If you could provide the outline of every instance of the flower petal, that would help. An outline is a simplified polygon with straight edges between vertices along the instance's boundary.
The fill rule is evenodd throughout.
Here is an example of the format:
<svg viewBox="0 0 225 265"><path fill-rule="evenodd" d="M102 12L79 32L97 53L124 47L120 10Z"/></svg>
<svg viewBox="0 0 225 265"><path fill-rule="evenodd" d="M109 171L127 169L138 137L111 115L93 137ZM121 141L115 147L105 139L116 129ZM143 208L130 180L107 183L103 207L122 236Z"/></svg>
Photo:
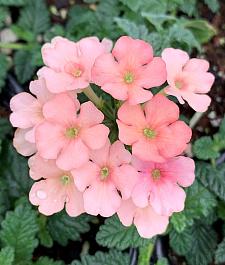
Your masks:
<svg viewBox="0 0 225 265"><path fill-rule="evenodd" d="M151 99L153 95L149 90L146 90L141 87L137 86L133 86L129 89L128 90L128 101L130 105L136 105L140 103L143 103Z"/></svg>
<svg viewBox="0 0 225 265"><path fill-rule="evenodd" d="M134 216L135 215L136 207L133 203L131 199L127 200L122 200L119 209L117 210L117 214L121 222L124 226L128 226L132 225Z"/></svg>
<svg viewBox="0 0 225 265"><path fill-rule="evenodd" d="M208 108L211 103L211 98L207 95L196 94L191 92L182 92L182 96L195 111L199 112L203 112L207 111Z"/></svg>
<svg viewBox="0 0 225 265"><path fill-rule="evenodd" d="M195 58L191 58L185 65L183 69L184 71L193 72L207 72L209 68L209 62L207 60Z"/></svg>
<svg viewBox="0 0 225 265"><path fill-rule="evenodd" d="M18 129L20 128L16 129L13 140L13 145L19 154L23 155L24 156L30 156L34 154L37 151L36 146L34 143L31 143L25 139L25 136L27 132L29 132L30 129Z"/></svg>
<svg viewBox="0 0 225 265"><path fill-rule="evenodd" d="M120 120L118 120L116 121L119 129L119 135L118 137L120 141L127 145L131 145L138 141L142 135L134 126L125 125L124 123L120 122Z"/></svg>
<svg viewBox="0 0 225 265"><path fill-rule="evenodd" d="M124 145L118 140L112 144L110 148L110 154L109 158L110 162L113 166L119 166L126 163L130 163L131 159L131 155L129 151L125 149Z"/></svg>

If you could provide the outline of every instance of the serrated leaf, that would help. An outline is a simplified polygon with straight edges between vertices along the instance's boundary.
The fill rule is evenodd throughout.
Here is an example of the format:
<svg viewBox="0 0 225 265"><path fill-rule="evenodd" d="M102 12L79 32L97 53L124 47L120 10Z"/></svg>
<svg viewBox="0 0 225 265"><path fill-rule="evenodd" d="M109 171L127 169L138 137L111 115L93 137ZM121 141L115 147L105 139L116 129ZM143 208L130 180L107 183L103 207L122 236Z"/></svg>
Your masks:
<svg viewBox="0 0 225 265"><path fill-rule="evenodd" d="M22 6L26 4L27 2L27 0L0 0L0 5L11 6Z"/></svg>
<svg viewBox="0 0 225 265"><path fill-rule="evenodd" d="M87 215L82 215L74 218L69 216L64 212L59 212L61 213L56 214L48 219L48 227L50 234L54 240L58 242L58 243L63 246L67 246L68 240L74 240L72 241L80 240L82 232L83 233L89 232L90 226L88 222L91 220L91 216Z"/></svg>
<svg viewBox="0 0 225 265"><path fill-rule="evenodd" d="M225 173L225 164L223 164L219 166L216 168L212 167L210 164L202 162L198 162L197 164L196 162L196 175L203 185L210 190L215 193L218 197L224 201L225 201L225 177L224 179Z"/></svg>
<svg viewBox="0 0 225 265"><path fill-rule="evenodd" d="M178 213L174 213L170 219L171 224L172 224L174 229L179 233L181 233L189 224L190 226L190 222L186 216L184 212L180 212Z"/></svg>
<svg viewBox="0 0 225 265"><path fill-rule="evenodd" d="M121 251L111 250L108 253L98 252L93 256L89 255L86 255L81 257L81 261L75 261L70 264L72 265L130 265L130 259L128 255L128 254L120 252Z"/></svg>
<svg viewBox="0 0 225 265"><path fill-rule="evenodd" d="M0 28L2 28L4 26L6 18L8 15L8 9L6 7L2 6L0 6Z"/></svg>
<svg viewBox="0 0 225 265"><path fill-rule="evenodd" d="M141 238L138 233L135 227L135 226L126 227L122 225L117 216L116 217L115 215L111 217L106 219L104 224L100 226L99 232L98 232L96 236L96 240L100 245L111 248L116 248L120 250L123 250L129 247L137 247L144 246L148 243L152 241L153 240Z"/></svg>
<svg viewBox="0 0 225 265"><path fill-rule="evenodd" d="M8 191L9 195L13 197L19 197L23 195L27 195L27 194L30 189L32 182L28 174L28 170L27 159L18 154L12 146L8 141L4 141L2 145L2 151L0 157L1 164L0 165L0 177L4 179L7 183Z"/></svg>
<svg viewBox="0 0 225 265"><path fill-rule="evenodd" d="M219 154L218 150L215 146L213 141L211 137L207 136L205 136L195 141L195 142L193 146L193 151L196 157L199 159L205 160L218 158L220 154Z"/></svg>
<svg viewBox="0 0 225 265"><path fill-rule="evenodd" d="M16 52L14 56L15 71L18 81L23 84L24 83L29 80L30 80L33 75L36 68L34 62L34 54L30 51L20 50Z"/></svg>
<svg viewBox="0 0 225 265"><path fill-rule="evenodd" d="M8 64L8 63L6 55L2 54L0 54L0 70L1 68L0 75L0 93L2 89L2 88L5 84L5 80L7 72Z"/></svg>
<svg viewBox="0 0 225 265"><path fill-rule="evenodd" d="M169 263L167 259L165 258L160 258L155 265L169 265Z"/></svg>
<svg viewBox="0 0 225 265"><path fill-rule="evenodd" d="M53 246L53 241L51 236L48 230L47 223L47 217L43 215L40 215L38 218L38 224L39 228L38 237L40 240L40 244L44 246L49 248Z"/></svg>
<svg viewBox="0 0 225 265"><path fill-rule="evenodd" d="M39 1L33 0L29 0L26 6L21 12L18 24L23 28L32 32L37 35L38 34L46 31L50 26L50 18L47 6L46 5L44 0L37 0Z"/></svg>
<svg viewBox="0 0 225 265"><path fill-rule="evenodd" d="M222 242L218 245L215 253L215 260L216 264L220 264L225 262L225 237Z"/></svg>
<svg viewBox="0 0 225 265"><path fill-rule="evenodd" d="M0 264L5 265L13 265L14 257L14 249L11 247L6 247L2 249L1 248L0 255Z"/></svg>
<svg viewBox="0 0 225 265"><path fill-rule="evenodd" d="M203 218L209 215L214 209L217 204L217 202L214 195L210 192L200 183L196 180L192 186L187 189L186 194L185 208L183 212L186 216L189 223L193 222L193 220Z"/></svg>
<svg viewBox="0 0 225 265"><path fill-rule="evenodd" d="M207 43L217 32L215 28L210 24L206 21L201 19L198 19L194 20L187 20L184 25L185 25L185 27L191 30L197 40L202 44Z"/></svg>
<svg viewBox="0 0 225 265"><path fill-rule="evenodd" d="M153 13L153 11L151 12L142 12L141 15L145 18L153 25L154 25L157 31L160 31L162 28L163 23L167 21L171 21L171 20L173 21L177 19L173 16L164 14L159 14Z"/></svg>
<svg viewBox="0 0 225 265"><path fill-rule="evenodd" d="M54 260L47 257L40 257L36 263L35 261L35 265L64 265L64 262L62 261L54 261Z"/></svg>
<svg viewBox="0 0 225 265"><path fill-rule="evenodd" d="M182 232L183 233L178 233L177 231L173 230L169 233L170 245L175 252L179 255L184 255L190 251L191 247L192 240L191 231L192 227L189 227Z"/></svg>
<svg viewBox="0 0 225 265"><path fill-rule="evenodd" d="M189 232L191 232L192 241L190 250L185 256L187 260L189 265L207 265L212 262L214 254L215 249L217 244L217 236L215 231L209 226L205 226L201 223L198 223L193 226L193 229Z"/></svg>
<svg viewBox="0 0 225 265"><path fill-rule="evenodd" d="M33 251L38 244L38 242L35 238L36 234L38 230L36 212L32 210L30 206L24 205L26 206L20 205L12 212L12 211L7 212L6 217L1 225L2 229L0 232L0 240L4 246L12 246L15 250L15 260L17 263L26 261L31 259Z"/></svg>
<svg viewBox="0 0 225 265"><path fill-rule="evenodd" d="M214 12L217 12L219 10L220 4L218 0L204 0L205 4L207 4L210 9Z"/></svg>

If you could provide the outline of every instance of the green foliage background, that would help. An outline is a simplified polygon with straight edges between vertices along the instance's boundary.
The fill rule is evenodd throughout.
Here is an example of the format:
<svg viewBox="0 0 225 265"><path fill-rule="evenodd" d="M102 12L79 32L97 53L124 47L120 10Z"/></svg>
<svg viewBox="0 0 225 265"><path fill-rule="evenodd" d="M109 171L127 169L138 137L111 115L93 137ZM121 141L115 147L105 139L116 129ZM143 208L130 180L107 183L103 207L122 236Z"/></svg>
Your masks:
<svg viewBox="0 0 225 265"><path fill-rule="evenodd" d="M0 0L0 30L8 28L16 35L17 41L10 43L0 42L0 47L3 51L0 55L0 92L6 92L5 80L8 72L15 75L20 85L27 87L29 81L35 77L35 72L42 64L40 51L42 43L50 41L52 37L59 35L75 40L86 36L95 35L101 38L105 37L115 40L122 35L129 35L136 38L141 38L151 43L157 56L166 47L176 47L199 54L203 54L203 44L207 43L216 33L216 29L205 20L200 17L198 9L199 5L206 5L213 12L218 12L220 3L216 0L114 0L85 0L80 4L71 5L65 18L60 23L52 22L57 10L52 6L47 6L45 0ZM72 242L79 242L83 246L80 259L72 261L71 265L130 265L129 248L147 248L155 241L140 238L135 227L124 228L116 216L107 219L104 223L96 217L85 215L75 218L70 218L63 212L47 218L30 205L27 198L32 182L29 178L27 164L27 160L21 156L13 149L11 141L13 133L7 118L0 117L0 220L1 224L0 233L0 265L64 265L64 261L36 255L40 247L50 249L57 244L65 247ZM173 215L166 233L169 237L169 243L172 251L183 258L188 265L196 265L219 264L225 262L225 228L219 233L215 230L216 224L225 222L225 164L216 166L216 159L220 157L225 148L225 118L221 124L219 130L212 136L207 135L195 141L193 145L193 152L196 159L196 174L197 178L193 186L187 189L187 197L184 211ZM88 233L93 226L99 228L95 239L101 250L93 254L86 241L84 242L83 235ZM16 9L19 16L10 23L10 18ZM155 265L164 265L168 264L166 259L162 258ZM139 265L147 264L140 261ZM88 254L89 249L92 255Z"/></svg>

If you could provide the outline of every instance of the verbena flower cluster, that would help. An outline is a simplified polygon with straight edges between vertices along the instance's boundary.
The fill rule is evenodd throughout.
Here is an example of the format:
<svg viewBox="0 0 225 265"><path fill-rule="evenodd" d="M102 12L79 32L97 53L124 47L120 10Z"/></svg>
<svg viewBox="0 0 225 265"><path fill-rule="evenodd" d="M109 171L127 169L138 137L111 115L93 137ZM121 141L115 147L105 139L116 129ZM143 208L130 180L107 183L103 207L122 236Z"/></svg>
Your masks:
<svg viewBox="0 0 225 265"><path fill-rule="evenodd" d="M128 227L133 223L142 237L149 238L166 230L171 214L183 211L186 195L182 187L189 187L194 182L194 161L190 158L181 155L185 150L191 138L192 131L184 122L179 120L179 107L166 96L175 96L182 105L186 101L195 110L199 112L207 111L211 99L206 94L210 89L214 81L214 76L208 72L209 65L207 61L202 59L190 59L187 53L179 49L167 48L162 52L162 57L154 57L151 45L141 40L123 36L117 40L113 49L111 40L104 39L101 43L97 37L88 37L76 42L58 36L42 47L42 55L45 66L38 71L38 79L30 83L30 93L23 92L13 97L11 101L12 112L10 119L13 126L17 127L13 143L18 152L25 156L29 156L30 177L36 181L32 186L29 196L31 203L38 206L39 211L45 215L51 215L65 208L69 216L77 216L85 212L92 215L111 216L116 213L123 224ZM117 114L118 140L111 143L109 139L110 130L104 123L104 115L99 106L95 105L97 97L89 86L93 83L118 101L119 108ZM88 91L91 101L80 104L76 94ZM155 95L148 89L163 85L167 80L167 84L158 94Z"/></svg>

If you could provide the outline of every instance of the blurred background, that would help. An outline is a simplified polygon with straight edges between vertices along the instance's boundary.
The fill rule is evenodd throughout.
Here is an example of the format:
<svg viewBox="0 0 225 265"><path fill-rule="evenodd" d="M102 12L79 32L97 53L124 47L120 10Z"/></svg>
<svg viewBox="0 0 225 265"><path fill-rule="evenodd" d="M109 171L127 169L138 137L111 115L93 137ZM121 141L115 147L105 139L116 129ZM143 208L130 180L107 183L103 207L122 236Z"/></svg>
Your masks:
<svg viewBox="0 0 225 265"><path fill-rule="evenodd" d="M30 206L27 197L32 182L28 176L27 159L16 153L12 146L13 130L8 121L9 113L9 101L12 96L23 91L28 91L29 82L36 77L36 72L43 64L40 51L42 45L58 35L74 40L87 36L95 35L101 39L106 37L114 41L122 35L127 35L150 42L156 55L160 55L162 50L167 47L182 48L195 57L208 59L211 66L210 70L217 78L210 93L212 103L208 111L202 115L194 115L194 111L184 104L181 109L181 118L193 127L193 141L188 154L195 158L197 167L196 173L197 179L194 185L187 190L187 200L184 212L172 216L170 226L166 235L157 239L151 264L163 265L170 264L175 265L188 264L192 265L225 264L225 193L225 123L223 119L225 111L225 0L71 0L0 0L0 223L0 265L61 265L65 264L78 265L137 265L137 247L142 247L148 242L139 238L133 227L125 231L114 217L104 224L104 219L86 215L76 218L70 218L63 212L48 218L38 213L36 208ZM100 224L111 232L112 238L104 238L104 234L98 232ZM119 230L121 234L120 239L113 240ZM80 255L89 254L80 261ZM95 251L101 251L97 256Z"/></svg>

